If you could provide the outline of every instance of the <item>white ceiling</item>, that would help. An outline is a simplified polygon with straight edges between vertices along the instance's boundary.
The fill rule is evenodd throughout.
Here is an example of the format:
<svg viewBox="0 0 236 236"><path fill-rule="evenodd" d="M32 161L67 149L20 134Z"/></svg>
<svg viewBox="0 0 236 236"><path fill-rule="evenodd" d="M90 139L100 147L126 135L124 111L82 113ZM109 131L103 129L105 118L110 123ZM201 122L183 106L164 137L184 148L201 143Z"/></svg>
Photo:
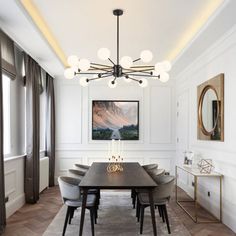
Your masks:
<svg viewBox="0 0 236 236"><path fill-rule="evenodd" d="M155 54L153 63L169 58L172 53L180 42L183 36L186 32L201 16L205 9L213 0L123 0L56 0L32 0L64 52L66 56L73 54L77 54L80 58L85 57L95 62L99 62L96 55L97 51L100 47L108 47L112 53L112 58L115 58L116 46L116 20L111 11L116 8L124 9L124 14L121 18L120 25L121 56L126 55L131 55L133 59L138 58L141 50L145 49L149 49ZM0 0L0 26L12 37L46 69L53 75L57 77L63 77L63 67L59 60L35 26L31 19L26 13L17 0ZM236 9L235 0L225 0L224 5L214 17L205 29L195 39L178 58L172 70L177 73L184 68L195 58L200 55L199 47L202 51L234 24L236 23L233 10ZM185 54L190 52L188 60L184 59ZM203 40L201 38L204 34L208 37ZM197 45L199 37L201 45ZM213 23L218 22L217 28Z"/></svg>

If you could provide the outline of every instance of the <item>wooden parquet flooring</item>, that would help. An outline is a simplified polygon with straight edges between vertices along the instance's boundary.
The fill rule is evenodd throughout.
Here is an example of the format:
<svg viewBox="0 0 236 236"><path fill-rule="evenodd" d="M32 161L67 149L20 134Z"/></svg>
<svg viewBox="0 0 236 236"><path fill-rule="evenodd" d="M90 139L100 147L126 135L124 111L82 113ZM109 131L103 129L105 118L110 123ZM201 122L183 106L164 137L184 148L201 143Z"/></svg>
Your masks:
<svg viewBox="0 0 236 236"><path fill-rule="evenodd" d="M60 196L59 187L54 187L46 190L40 195L40 199L37 204L33 205L26 204L12 216L7 220L7 225L6 230L3 236L41 236L47 228L63 204ZM236 234L229 229L229 228L222 224L217 223L213 224L197 224L192 221L186 214L175 202L175 198L173 197L170 203L171 208L178 216L180 220L185 226L189 231L191 235L196 236L236 236Z"/></svg>
<svg viewBox="0 0 236 236"><path fill-rule="evenodd" d="M62 205L62 200L60 196L59 187L54 187L45 190L44 192L40 194L40 199L37 204L26 204L7 220L7 226L5 232L2 236L41 236L47 228L61 207Z"/></svg>

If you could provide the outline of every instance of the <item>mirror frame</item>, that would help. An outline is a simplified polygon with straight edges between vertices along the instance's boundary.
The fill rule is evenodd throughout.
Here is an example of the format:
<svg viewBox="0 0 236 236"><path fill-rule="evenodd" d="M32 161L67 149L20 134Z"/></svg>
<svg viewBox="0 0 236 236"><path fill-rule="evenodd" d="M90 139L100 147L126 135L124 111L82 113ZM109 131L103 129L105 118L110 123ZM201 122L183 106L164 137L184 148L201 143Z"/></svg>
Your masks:
<svg viewBox="0 0 236 236"><path fill-rule="evenodd" d="M217 123L219 119L220 112L220 108L219 97L217 92L215 88L211 85L207 85L203 90L200 96L199 101L198 110L198 114L199 124L200 128L204 134L204 135L209 136L213 133L217 125ZM213 127L209 132L205 127L203 120L203 116L202 112L204 97L208 90L210 90L211 88L214 92L216 96L217 100L217 115L214 126Z"/></svg>
<svg viewBox="0 0 236 236"><path fill-rule="evenodd" d="M201 84L197 87L198 99L198 108L197 106L198 112L197 111L198 116L198 138L199 140L212 141L224 141L224 74L220 74L215 77ZM216 121L212 130L208 131L205 127L203 122L202 111L204 97L206 93L209 89L211 89L215 92L217 99L217 114ZM217 126L217 124L220 124L220 138L218 139L211 139L211 135L212 135Z"/></svg>

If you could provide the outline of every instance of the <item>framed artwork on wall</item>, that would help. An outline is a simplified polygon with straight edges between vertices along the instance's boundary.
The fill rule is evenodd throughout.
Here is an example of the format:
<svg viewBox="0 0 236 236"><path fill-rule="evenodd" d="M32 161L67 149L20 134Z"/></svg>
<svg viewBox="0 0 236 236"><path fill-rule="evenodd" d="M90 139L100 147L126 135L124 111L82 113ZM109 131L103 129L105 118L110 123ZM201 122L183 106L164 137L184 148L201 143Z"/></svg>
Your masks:
<svg viewBox="0 0 236 236"><path fill-rule="evenodd" d="M92 140L111 140L113 139L118 140L139 140L139 101L127 100L92 100Z"/></svg>

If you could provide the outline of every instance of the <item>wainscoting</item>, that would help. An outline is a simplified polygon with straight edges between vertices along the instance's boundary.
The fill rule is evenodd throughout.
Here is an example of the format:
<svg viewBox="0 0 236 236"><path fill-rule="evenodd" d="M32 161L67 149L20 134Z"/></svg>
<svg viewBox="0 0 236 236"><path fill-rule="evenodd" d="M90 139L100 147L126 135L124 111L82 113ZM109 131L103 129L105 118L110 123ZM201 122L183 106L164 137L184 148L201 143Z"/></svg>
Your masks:
<svg viewBox="0 0 236 236"><path fill-rule="evenodd" d="M235 186L236 174L236 161L235 157L236 151L235 147L236 139L236 135L235 131L236 127L236 113L235 106L236 96L235 92L236 84L235 80L236 76L235 62L236 58L236 27L234 27L200 57L195 61L184 71L177 77L177 85L176 92L178 104L177 131L178 142L176 147L177 151L177 163L182 164L184 159L183 154L183 150L193 150L195 153L203 158L212 158L215 169L224 175L223 182L223 222L236 232L236 223L235 219L236 211L236 190ZM197 140L197 85L221 73L225 73L225 142L209 141L203 141ZM217 188L220 185L213 180L203 182L199 182L200 202L204 206L215 215L218 210L219 192ZM181 187L185 189L189 194L192 194L192 178L186 175L181 175ZM208 192L212 195L208 198Z"/></svg>
<svg viewBox="0 0 236 236"><path fill-rule="evenodd" d="M24 155L22 156L18 156L13 158L9 158L5 160L4 165L5 163L5 194L8 199L8 201L6 204L6 214L7 218L10 216L17 210L24 205L25 201L24 186Z"/></svg>

